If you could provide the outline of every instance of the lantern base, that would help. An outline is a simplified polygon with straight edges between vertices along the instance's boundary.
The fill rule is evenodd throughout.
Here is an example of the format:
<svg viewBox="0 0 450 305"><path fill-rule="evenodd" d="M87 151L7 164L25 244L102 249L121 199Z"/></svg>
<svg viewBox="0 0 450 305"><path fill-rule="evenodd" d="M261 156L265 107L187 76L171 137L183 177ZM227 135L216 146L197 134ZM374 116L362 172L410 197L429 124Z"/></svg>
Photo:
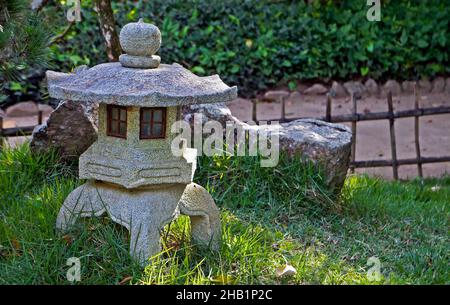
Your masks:
<svg viewBox="0 0 450 305"><path fill-rule="evenodd" d="M193 241L199 244L208 246L217 251L220 245L221 229L219 211L210 194L202 186L192 183L187 185L181 184L175 184L171 186L145 188L129 190L116 185L95 181L90 181L71 192L64 202L57 217L56 224L57 229L64 231L68 230L78 218L83 217L99 216L107 212L113 221L125 226L130 232L130 254L144 266L150 258L161 251L160 238L160 230L168 223L174 219L180 214L190 216Z"/></svg>

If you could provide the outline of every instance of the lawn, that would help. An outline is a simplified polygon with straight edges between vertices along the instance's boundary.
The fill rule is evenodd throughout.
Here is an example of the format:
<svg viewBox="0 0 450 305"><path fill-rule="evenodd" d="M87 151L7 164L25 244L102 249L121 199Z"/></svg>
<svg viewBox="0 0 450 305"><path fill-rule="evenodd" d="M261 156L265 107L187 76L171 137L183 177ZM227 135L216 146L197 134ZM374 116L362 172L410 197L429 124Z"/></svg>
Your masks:
<svg viewBox="0 0 450 305"><path fill-rule="evenodd" d="M132 261L128 253L128 231L106 218L80 220L69 234L61 235L54 228L57 213L65 197L82 182L76 180L76 166L58 165L55 154L32 156L27 145L12 149L4 149L0 155L0 284L71 284L66 280L67 258L78 257L81 262L81 284L209 284L220 283L253 284L446 284L450 284L449 262L450 177L406 182L389 182L363 176L349 176L340 197L336 198L324 188L323 178L313 166L283 157L277 168L260 168L257 158L240 158L220 157L200 159L195 180L210 191L221 210L223 233L220 252L215 254L191 244L189 238L189 221L184 216L164 228L163 237L164 251L153 259L145 269ZM371 256L380 260L381 279L375 281L367 275L371 265L366 264ZM298 271L294 276L277 278L276 269L287 263L291 264Z"/></svg>

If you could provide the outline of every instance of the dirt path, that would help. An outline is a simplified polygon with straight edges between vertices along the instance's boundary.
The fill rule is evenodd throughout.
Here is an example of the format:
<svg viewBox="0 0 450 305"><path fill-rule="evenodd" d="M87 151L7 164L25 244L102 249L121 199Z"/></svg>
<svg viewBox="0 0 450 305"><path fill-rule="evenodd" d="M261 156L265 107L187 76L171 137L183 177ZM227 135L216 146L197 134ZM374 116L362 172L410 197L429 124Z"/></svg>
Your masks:
<svg viewBox="0 0 450 305"><path fill-rule="evenodd" d="M359 122L357 126L357 135L356 160L375 160L390 159L391 153L388 120L372 121ZM434 157L446 155L450 155L450 114L429 116L420 118L420 128L421 154L425 157ZM286 104L286 114L287 118L308 117L319 117L325 115L325 96L307 96L303 95L298 98L288 100ZM395 124L396 132L398 158L415 158L414 129L414 118L397 119ZM275 120L281 117L281 104L268 102L258 104L257 115L258 120ZM374 112L387 111L387 100L370 97L358 101L358 112ZM421 107L438 107L443 105L450 106L450 96L445 94L430 94L421 96ZM251 119L252 109L251 102L247 101L231 102L229 106L233 114L240 119L246 121ZM424 175L428 177L438 177L450 172L450 163L438 163L434 164L423 164ZM405 110L414 108L414 95L403 95L394 97L394 110ZM351 104L349 98L333 99L332 114L351 114ZM362 172L383 177L392 180L392 168L386 167L384 168L377 168L357 169L357 172ZM399 166L399 176L403 179L417 177L417 166L413 165ZM345 124L350 127L350 122Z"/></svg>

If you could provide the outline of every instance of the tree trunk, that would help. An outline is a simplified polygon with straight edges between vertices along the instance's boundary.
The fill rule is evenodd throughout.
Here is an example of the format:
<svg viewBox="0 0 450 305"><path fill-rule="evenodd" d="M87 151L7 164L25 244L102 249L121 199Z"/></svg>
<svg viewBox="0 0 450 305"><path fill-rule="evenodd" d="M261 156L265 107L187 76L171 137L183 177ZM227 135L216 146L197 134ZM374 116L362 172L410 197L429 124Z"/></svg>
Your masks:
<svg viewBox="0 0 450 305"><path fill-rule="evenodd" d="M106 44L108 60L111 61L117 61L121 53L121 48L118 35L115 26L115 21L112 9L110 0L93 0L95 7L98 14L98 18L101 30Z"/></svg>

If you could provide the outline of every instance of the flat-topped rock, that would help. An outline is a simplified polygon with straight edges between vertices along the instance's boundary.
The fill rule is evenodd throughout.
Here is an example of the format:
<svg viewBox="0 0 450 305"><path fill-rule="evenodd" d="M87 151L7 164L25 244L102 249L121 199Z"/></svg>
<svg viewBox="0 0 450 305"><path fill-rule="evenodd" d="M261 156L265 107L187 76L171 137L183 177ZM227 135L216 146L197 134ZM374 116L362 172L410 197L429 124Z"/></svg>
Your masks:
<svg viewBox="0 0 450 305"><path fill-rule="evenodd" d="M106 63L72 74L47 71L48 87L50 96L59 99L79 101L88 101L128 106L154 107L161 106L165 107L191 104L196 103L210 103L231 101L237 97L237 86L229 87L216 75L205 77L199 77L175 62L173 65L162 64L156 69L137 69L124 67L119 63Z"/></svg>

